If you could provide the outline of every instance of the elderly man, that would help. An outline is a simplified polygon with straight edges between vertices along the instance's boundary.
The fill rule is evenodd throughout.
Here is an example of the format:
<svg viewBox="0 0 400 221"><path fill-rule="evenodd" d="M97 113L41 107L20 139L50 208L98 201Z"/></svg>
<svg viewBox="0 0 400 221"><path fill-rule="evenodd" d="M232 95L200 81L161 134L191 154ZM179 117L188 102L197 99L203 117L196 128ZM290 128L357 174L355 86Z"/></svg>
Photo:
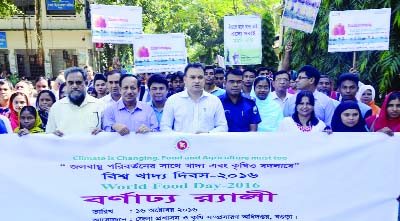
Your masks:
<svg viewBox="0 0 400 221"><path fill-rule="evenodd" d="M91 96L87 96L86 87L87 73L82 68L72 67L65 70L64 74L66 81L66 89L67 97L64 98L55 103L51 108L49 113L48 122L46 128L46 133L52 133L58 136L62 136L65 134L84 133L82 134L89 133L95 135L101 131L101 118L104 106L102 101Z"/></svg>
<svg viewBox="0 0 400 221"><path fill-rule="evenodd" d="M167 101L164 107L163 114L161 121L161 131L166 132L175 131L179 132L194 133L222 132L226 132L228 128L222 104L219 98L204 91L205 77L203 66L199 63L192 63L185 66L184 77L184 81L186 88L185 90L171 96Z"/></svg>

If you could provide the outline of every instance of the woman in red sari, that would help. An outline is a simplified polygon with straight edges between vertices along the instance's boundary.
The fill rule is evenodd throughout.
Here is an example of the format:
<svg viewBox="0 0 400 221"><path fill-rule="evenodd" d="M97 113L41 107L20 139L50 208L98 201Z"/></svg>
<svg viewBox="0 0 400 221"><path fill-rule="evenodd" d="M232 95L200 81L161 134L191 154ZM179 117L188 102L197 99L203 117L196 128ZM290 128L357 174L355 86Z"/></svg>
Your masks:
<svg viewBox="0 0 400 221"><path fill-rule="evenodd" d="M396 132L400 132L400 91L396 91L390 93L386 96L379 115L373 115L367 118L366 121L368 126L372 132L378 131L383 132L391 136Z"/></svg>

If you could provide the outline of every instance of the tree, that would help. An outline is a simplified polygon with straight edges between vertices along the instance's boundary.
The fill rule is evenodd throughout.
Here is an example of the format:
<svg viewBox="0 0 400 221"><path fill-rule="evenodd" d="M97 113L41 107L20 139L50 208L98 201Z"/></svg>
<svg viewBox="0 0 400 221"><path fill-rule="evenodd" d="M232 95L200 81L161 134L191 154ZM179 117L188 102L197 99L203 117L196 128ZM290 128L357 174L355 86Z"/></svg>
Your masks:
<svg viewBox="0 0 400 221"><path fill-rule="evenodd" d="M0 2L0 18L7 18L13 16L13 15L22 14L22 12L12 3L15 1L11 0L3 0L1 1Z"/></svg>
<svg viewBox="0 0 400 221"><path fill-rule="evenodd" d="M371 1L363 0L364 1L354 0L347 1L339 0L323 0L321 5L313 33L309 34L298 31L294 31L293 38L294 45L293 50L292 68L298 68L306 64L311 64L317 67L322 72L330 75L336 78L340 74L349 70L352 66L352 53L327 53L328 43L328 39L329 11L360 10L380 8L392 8L389 50L384 52L372 51L357 52L357 68L364 83L371 84L378 87L380 92L383 94L388 92L399 86L398 83L400 79L399 75L400 71L400 47L399 43L400 39L400 1L394 0ZM290 36L290 31L286 36Z"/></svg>

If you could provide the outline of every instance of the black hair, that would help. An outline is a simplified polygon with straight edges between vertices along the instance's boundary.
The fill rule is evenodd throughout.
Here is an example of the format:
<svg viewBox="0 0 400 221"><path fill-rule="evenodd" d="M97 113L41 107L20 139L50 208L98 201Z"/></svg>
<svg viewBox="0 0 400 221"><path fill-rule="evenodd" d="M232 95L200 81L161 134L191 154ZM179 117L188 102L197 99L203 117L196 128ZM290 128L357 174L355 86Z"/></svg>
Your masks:
<svg viewBox="0 0 400 221"><path fill-rule="evenodd" d="M119 82L119 86L122 87L122 83L123 79L125 79L127 77L132 77L136 79L137 81L137 86L140 90L141 82L142 81L139 81L138 77L134 75L128 74L122 74L120 79Z"/></svg>
<svg viewBox="0 0 400 221"><path fill-rule="evenodd" d="M106 77L102 74L97 74L94 76L93 83L95 85L97 80L104 80L102 81L107 82Z"/></svg>
<svg viewBox="0 0 400 221"><path fill-rule="evenodd" d="M35 107L31 106L26 106L22 107L22 108L20 112L21 115L23 111L27 111L33 115L36 121L37 113L37 111Z"/></svg>
<svg viewBox="0 0 400 221"><path fill-rule="evenodd" d="M148 80L147 81L147 85L149 89L153 83L160 83L165 85L168 90L168 82L164 76L160 74L153 74L153 76L152 74Z"/></svg>
<svg viewBox="0 0 400 221"><path fill-rule="evenodd" d="M61 97L62 91L66 84L65 82L61 84L60 83L59 92L59 99L63 99Z"/></svg>
<svg viewBox="0 0 400 221"><path fill-rule="evenodd" d="M257 71L254 69L250 68L246 68L243 72L243 74L246 72L250 72L254 73L255 76L257 76Z"/></svg>
<svg viewBox="0 0 400 221"><path fill-rule="evenodd" d="M112 70L108 72L107 71L105 75L106 83L108 80L108 76L115 74L119 74L121 77L121 73L122 74L120 70L112 69L114 70Z"/></svg>
<svg viewBox="0 0 400 221"><path fill-rule="evenodd" d="M98 94L94 87L90 87L87 89L87 93L93 94L92 93L96 96L93 96L97 98L98 96Z"/></svg>
<svg viewBox="0 0 400 221"><path fill-rule="evenodd" d="M265 76L259 76L255 78L253 85L253 89L255 90L256 86L260 81L265 81L263 80L267 81L267 82L269 86L270 87L271 87L271 83L269 78Z"/></svg>
<svg viewBox="0 0 400 221"><path fill-rule="evenodd" d="M173 74L172 73L171 81L173 81L177 78L180 78L182 81L184 77L184 73L180 71L179 71L177 72Z"/></svg>
<svg viewBox="0 0 400 221"><path fill-rule="evenodd" d="M225 79L227 79L228 75L232 74L231 75L241 76L243 77L244 72L243 72L239 69L231 69L233 70L229 70L225 75Z"/></svg>
<svg viewBox="0 0 400 221"><path fill-rule="evenodd" d="M337 86L340 87L341 87L341 85L344 81L348 80L353 81L356 85L358 87L359 78L356 74L350 73L344 73L340 75L337 82Z"/></svg>
<svg viewBox="0 0 400 221"><path fill-rule="evenodd" d="M389 104L390 101L398 99L399 101L400 99L400 91L394 91L396 92L392 92L388 98L387 104Z"/></svg>
<svg viewBox="0 0 400 221"><path fill-rule="evenodd" d="M215 74L223 74L225 77L225 72L223 68L215 68Z"/></svg>
<svg viewBox="0 0 400 221"><path fill-rule="evenodd" d="M298 73L305 72L306 76L310 78L314 78L315 79L314 84L316 87L318 83L321 75L319 71L314 67L310 65L306 65L302 67L301 67L299 71L298 72Z"/></svg>
<svg viewBox="0 0 400 221"><path fill-rule="evenodd" d="M193 63L188 63L184 70L184 76L186 76L187 72L190 68L199 69L203 70L204 73L204 69L205 70L203 65L201 63L195 62Z"/></svg>
<svg viewBox="0 0 400 221"><path fill-rule="evenodd" d="M40 96L45 93L48 93L51 98L53 103L54 103L56 102L56 98L54 93L50 90L42 90L37 96L36 103L36 107L39 108L39 104Z"/></svg>
<svg viewBox="0 0 400 221"><path fill-rule="evenodd" d="M303 97L308 97L311 105L314 107L315 105L315 99L313 94L311 91L303 90L297 94L295 104L295 111L293 115L292 116L293 119L296 123L301 125L301 123L298 116L297 106L299 105ZM319 121L317 117L316 119L314 108L313 109L310 119L307 123L307 125L312 126L313 126L317 125Z"/></svg>
<svg viewBox="0 0 400 221"><path fill-rule="evenodd" d="M273 80L275 81L277 76L283 74L287 74L287 75L290 81L291 77L288 71L284 70L279 70L281 71L274 72L273 75Z"/></svg>
<svg viewBox="0 0 400 221"><path fill-rule="evenodd" d="M213 65L208 65L204 67L204 71L209 70L207 69L212 69L215 74L215 66Z"/></svg>

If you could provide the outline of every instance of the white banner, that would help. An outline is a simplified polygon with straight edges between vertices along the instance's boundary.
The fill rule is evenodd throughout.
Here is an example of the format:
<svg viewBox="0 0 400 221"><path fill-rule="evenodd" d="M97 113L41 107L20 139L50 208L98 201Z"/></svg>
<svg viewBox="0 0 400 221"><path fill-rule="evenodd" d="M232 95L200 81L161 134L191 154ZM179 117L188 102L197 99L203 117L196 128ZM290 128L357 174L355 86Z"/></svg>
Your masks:
<svg viewBox="0 0 400 221"><path fill-rule="evenodd" d="M291 28L309 33L312 33L318 13L321 2L321 0L310 0L306 1L290 0L286 0L285 7L282 17L282 25Z"/></svg>
<svg viewBox="0 0 400 221"><path fill-rule="evenodd" d="M105 43L126 44L131 44L134 35L142 33L142 7L130 6L106 5L101 5L91 4L91 16L92 38L93 42Z"/></svg>
<svg viewBox="0 0 400 221"><path fill-rule="evenodd" d="M65 137L59 138L52 135L30 135L23 137L12 135L0 135L1 146L0 163L0 195L2 220L112 221L201 220L251 220L255 219L313 221L396 221L398 209L397 198L400 194L399 149L400 136L389 137L382 133L293 134L281 133L228 133L195 135L159 133L121 137L116 133L103 133L96 136Z"/></svg>
<svg viewBox="0 0 400 221"><path fill-rule="evenodd" d="M329 39L328 52L343 52L358 51L381 50L389 50L390 23L391 9L389 8L384 8L382 9L356 10L342 11L331 11L329 17Z"/></svg>
<svg viewBox="0 0 400 221"><path fill-rule="evenodd" d="M183 71L187 63L187 52L185 44L185 37L183 33L171 33L169 34L150 34L136 35L133 40L134 48L135 65L136 69L136 73L147 73L166 72L170 72Z"/></svg>
<svg viewBox="0 0 400 221"><path fill-rule="evenodd" d="M250 65L261 64L262 58L261 30L261 17L257 15L242 15L238 16L224 16L224 49L225 65Z"/></svg>

